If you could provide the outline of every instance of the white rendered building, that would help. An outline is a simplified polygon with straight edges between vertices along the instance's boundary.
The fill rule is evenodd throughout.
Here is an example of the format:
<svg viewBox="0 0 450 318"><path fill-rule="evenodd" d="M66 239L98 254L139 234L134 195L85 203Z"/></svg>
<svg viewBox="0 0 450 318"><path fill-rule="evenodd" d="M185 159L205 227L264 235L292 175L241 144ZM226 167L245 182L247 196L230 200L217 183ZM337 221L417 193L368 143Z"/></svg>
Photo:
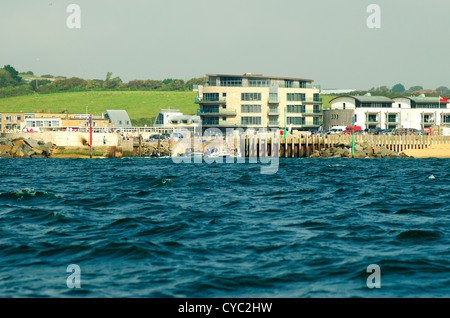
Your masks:
<svg viewBox="0 0 450 318"><path fill-rule="evenodd" d="M374 129L413 128L421 130L428 127L437 126L450 126L450 108L447 100L443 99L442 101L437 97L401 97L392 99L382 96L340 96L335 98L330 101L332 110L354 110L355 126L361 126L361 129Z"/></svg>

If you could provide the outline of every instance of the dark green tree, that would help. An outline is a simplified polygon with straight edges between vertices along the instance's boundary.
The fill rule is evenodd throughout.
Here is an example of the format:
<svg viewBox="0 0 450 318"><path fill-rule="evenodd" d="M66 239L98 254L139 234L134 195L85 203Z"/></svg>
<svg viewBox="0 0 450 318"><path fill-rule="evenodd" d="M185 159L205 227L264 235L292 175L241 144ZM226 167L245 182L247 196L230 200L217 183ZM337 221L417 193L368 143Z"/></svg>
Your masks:
<svg viewBox="0 0 450 318"><path fill-rule="evenodd" d="M13 67L9 65L5 65L4 68L10 75L12 79L14 84L13 84L14 86L19 85L21 84L22 80L22 79L19 75L18 71Z"/></svg>
<svg viewBox="0 0 450 318"><path fill-rule="evenodd" d="M416 91L423 90L423 87L419 85L415 85L417 86L413 86L409 88L409 91L412 92Z"/></svg>
<svg viewBox="0 0 450 318"><path fill-rule="evenodd" d="M405 92L405 88L402 84L398 83L399 84L394 85L391 90L391 92L396 93L403 93Z"/></svg>
<svg viewBox="0 0 450 318"><path fill-rule="evenodd" d="M442 95L446 95L450 94L450 91L448 87L444 86L441 86L435 89L436 93Z"/></svg>

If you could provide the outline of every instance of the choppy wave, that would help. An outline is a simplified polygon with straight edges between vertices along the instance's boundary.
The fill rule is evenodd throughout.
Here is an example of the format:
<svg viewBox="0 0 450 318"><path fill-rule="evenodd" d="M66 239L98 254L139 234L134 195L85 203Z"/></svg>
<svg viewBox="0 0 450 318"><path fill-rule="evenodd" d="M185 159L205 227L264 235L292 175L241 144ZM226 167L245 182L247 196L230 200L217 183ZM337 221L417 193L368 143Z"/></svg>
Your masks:
<svg viewBox="0 0 450 318"><path fill-rule="evenodd" d="M448 208L450 201L450 161L446 159L399 160L293 159L280 159L279 171L273 175L261 175L258 164L174 164L170 159L150 160L128 158L105 160L48 160L44 178L40 162L28 161L26 167L19 161L5 160L0 198L0 297L356 297L374 297L374 291L366 286L368 264L380 265L382 276L382 288L376 291L376 297L450 297L450 284L445 272L450 266L450 214ZM68 264L78 264L81 269L82 290L74 291L65 285Z"/></svg>

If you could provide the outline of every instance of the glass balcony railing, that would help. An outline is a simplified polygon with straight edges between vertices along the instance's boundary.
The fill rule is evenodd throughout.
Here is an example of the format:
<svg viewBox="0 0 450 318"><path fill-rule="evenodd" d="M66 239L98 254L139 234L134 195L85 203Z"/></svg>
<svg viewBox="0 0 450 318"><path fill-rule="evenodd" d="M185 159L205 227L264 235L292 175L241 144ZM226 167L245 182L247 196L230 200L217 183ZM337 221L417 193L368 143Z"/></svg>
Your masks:
<svg viewBox="0 0 450 318"><path fill-rule="evenodd" d="M218 115L222 116L231 115L236 115L236 110L218 109L198 109L197 112L198 115Z"/></svg>
<svg viewBox="0 0 450 318"><path fill-rule="evenodd" d="M279 98L277 97L269 97L268 102L271 103L279 103Z"/></svg>
<svg viewBox="0 0 450 318"><path fill-rule="evenodd" d="M226 98L225 97L217 98L206 98L197 96L195 99L195 103L205 103L222 102L226 102Z"/></svg>
<svg viewBox="0 0 450 318"><path fill-rule="evenodd" d="M244 84L246 83L239 82L231 83L227 82L227 83L220 84L212 83L205 83L204 86L207 87L211 87L209 86L216 87L267 87L288 88L302 88L317 89L321 89L321 85L305 84L300 85L297 83L296 85L295 83L291 86L287 86L284 84L263 84L259 85L254 83Z"/></svg>
<svg viewBox="0 0 450 318"><path fill-rule="evenodd" d="M269 108L268 111L268 115L278 115L279 113L279 109L277 109Z"/></svg>

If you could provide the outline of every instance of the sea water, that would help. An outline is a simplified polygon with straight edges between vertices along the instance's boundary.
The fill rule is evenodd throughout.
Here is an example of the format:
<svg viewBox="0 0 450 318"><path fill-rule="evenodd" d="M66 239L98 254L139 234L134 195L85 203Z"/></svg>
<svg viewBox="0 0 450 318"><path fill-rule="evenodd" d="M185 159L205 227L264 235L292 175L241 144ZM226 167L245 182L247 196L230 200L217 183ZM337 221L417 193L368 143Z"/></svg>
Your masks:
<svg viewBox="0 0 450 318"><path fill-rule="evenodd" d="M123 158L119 159L1 159L0 218L0 297L337 297L450 297L450 159L281 159L276 174L262 174L259 163L176 164L170 159ZM377 287L372 284L373 265L378 266ZM79 286L73 284L76 273Z"/></svg>

